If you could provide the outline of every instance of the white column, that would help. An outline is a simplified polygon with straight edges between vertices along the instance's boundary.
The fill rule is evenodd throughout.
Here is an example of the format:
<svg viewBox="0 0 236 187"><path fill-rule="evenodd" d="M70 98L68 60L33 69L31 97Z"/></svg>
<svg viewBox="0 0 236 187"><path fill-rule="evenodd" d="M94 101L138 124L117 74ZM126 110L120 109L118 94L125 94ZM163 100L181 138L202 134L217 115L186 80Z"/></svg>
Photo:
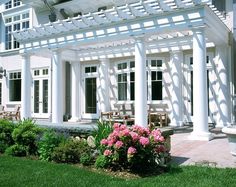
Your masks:
<svg viewBox="0 0 236 187"><path fill-rule="evenodd" d="M209 131L208 124L208 108L207 97L208 99L207 92L207 80L206 59L206 46L204 29L200 29L194 29L193 32L193 116L193 131L190 136L189 138L191 139L198 140L208 140L212 139L212 135Z"/></svg>
<svg viewBox="0 0 236 187"><path fill-rule="evenodd" d="M227 63L228 63L228 59L227 57L228 53L227 52L228 48L225 44L225 46L216 46L216 56L214 60L215 64L217 64L216 69L217 69L216 73L219 78L218 77L218 81L217 100L218 114L216 126L218 127L222 127L226 126L230 124L230 118L229 111L231 98L230 97L230 84L228 80L229 71L227 70L229 69Z"/></svg>
<svg viewBox="0 0 236 187"><path fill-rule="evenodd" d="M182 90L182 77L183 75L181 65L182 67L183 59L183 52L181 51L173 51L171 52L170 53L170 64L171 70L172 84L171 89L172 87L171 94L171 104L172 108L171 115L171 122L170 126L183 126L183 120L182 118L183 114L182 105L183 107Z"/></svg>
<svg viewBox="0 0 236 187"><path fill-rule="evenodd" d="M100 89L98 91L100 107L100 112L102 112L109 111L110 107L109 102L109 82L108 78L109 72L109 59L107 58L101 58L100 61L99 73L100 81Z"/></svg>
<svg viewBox="0 0 236 187"><path fill-rule="evenodd" d="M79 61L73 62L71 62L71 96L71 114L72 116L70 120L68 121L72 122L76 122L79 121L80 117L80 107L79 107L81 103L80 100L80 63Z"/></svg>
<svg viewBox="0 0 236 187"><path fill-rule="evenodd" d="M52 123L61 124L63 121L63 92L62 75L63 75L62 70L61 51L57 50L53 50L52 53Z"/></svg>
<svg viewBox="0 0 236 187"><path fill-rule="evenodd" d="M138 125L142 126L147 127L148 122L147 119L147 86L146 67L146 56L145 43L144 38L137 38L135 42L135 124Z"/></svg>
<svg viewBox="0 0 236 187"><path fill-rule="evenodd" d="M22 70L21 95L21 119L30 118L31 116L31 80L30 63L30 56L27 54L23 54L22 57Z"/></svg>

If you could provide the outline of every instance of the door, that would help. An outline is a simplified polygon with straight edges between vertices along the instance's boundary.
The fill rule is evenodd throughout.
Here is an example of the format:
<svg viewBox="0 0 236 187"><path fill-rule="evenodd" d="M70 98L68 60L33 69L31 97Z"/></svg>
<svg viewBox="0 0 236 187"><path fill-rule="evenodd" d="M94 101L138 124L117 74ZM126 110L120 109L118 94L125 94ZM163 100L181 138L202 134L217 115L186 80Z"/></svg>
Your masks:
<svg viewBox="0 0 236 187"><path fill-rule="evenodd" d="M86 115L91 117L92 118L97 118L97 79L96 77L92 77L90 78L85 78L85 113Z"/></svg>
<svg viewBox="0 0 236 187"><path fill-rule="evenodd" d="M33 85L33 116L37 118L46 118L49 116L48 105L48 90L49 86L48 85L48 79L36 79L38 80L34 80Z"/></svg>

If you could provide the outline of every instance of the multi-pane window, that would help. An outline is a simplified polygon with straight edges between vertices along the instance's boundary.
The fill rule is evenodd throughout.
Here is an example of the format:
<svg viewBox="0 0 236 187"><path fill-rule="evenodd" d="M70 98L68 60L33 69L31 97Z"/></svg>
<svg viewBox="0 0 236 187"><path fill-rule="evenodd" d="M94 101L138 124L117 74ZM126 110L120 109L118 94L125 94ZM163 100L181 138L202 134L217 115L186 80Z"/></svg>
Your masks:
<svg viewBox="0 0 236 187"><path fill-rule="evenodd" d="M23 12L23 13L11 16L5 17L5 50L8 50L15 49L19 48L19 44L15 39L11 33L12 31L16 31L29 28L30 24L29 19L29 11L25 11L27 12Z"/></svg>
<svg viewBox="0 0 236 187"><path fill-rule="evenodd" d="M5 4L5 9L8 9L19 6L21 5L21 1L19 0L10 0L6 3Z"/></svg>
<svg viewBox="0 0 236 187"><path fill-rule="evenodd" d="M9 74L9 100L12 101L21 101L21 72L13 72Z"/></svg>
<svg viewBox="0 0 236 187"><path fill-rule="evenodd" d="M85 73L96 73L97 71L97 67L95 66L88 66L90 67L85 67Z"/></svg>
<svg viewBox="0 0 236 187"><path fill-rule="evenodd" d="M123 74L118 74L118 100L127 100L127 73L121 73Z"/></svg>
<svg viewBox="0 0 236 187"><path fill-rule="evenodd" d="M118 64L117 67L118 76L117 74L118 91L118 100L121 101L130 100L134 100L135 92L135 76L134 69L135 65L134 61L129 61L127 62L123 62Z"/></svg>
<svg viewBox="0 0 236 187"><path fill-rule="evenodd" d="M129 62L124 62L117 64L117 78L118 96L118 100L121 101L127 101L127 100L131 101L135 100L135 62L133 61L127 61ZM162 100L163 82L162 72L163 68L162 69L163 60L159 59L152 59L146 61L147 75L147 92L148 100Z"/></svg>

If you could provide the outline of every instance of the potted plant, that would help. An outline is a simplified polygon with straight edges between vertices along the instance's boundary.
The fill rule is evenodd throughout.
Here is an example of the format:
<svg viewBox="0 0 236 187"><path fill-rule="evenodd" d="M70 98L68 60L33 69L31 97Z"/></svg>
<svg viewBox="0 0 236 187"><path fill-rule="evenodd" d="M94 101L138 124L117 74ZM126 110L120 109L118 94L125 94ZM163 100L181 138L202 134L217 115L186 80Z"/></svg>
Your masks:
<svg viewBox="0 0 236 187"><path fill-rule="evenodd" d="M235 158L236 160L236 123L235 123L230 126L224 127L222 130L222 132L226 134L228 139L231 151L231 153Z"/></svg>

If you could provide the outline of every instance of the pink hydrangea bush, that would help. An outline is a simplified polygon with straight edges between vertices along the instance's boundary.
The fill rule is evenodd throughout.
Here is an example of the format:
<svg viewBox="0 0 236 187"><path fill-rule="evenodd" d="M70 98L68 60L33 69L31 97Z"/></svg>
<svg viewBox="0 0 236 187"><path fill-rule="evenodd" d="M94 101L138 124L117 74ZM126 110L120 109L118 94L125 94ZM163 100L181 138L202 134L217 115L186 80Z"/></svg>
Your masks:
<svg viewBox="0 0 236 187"><path fill-rule="evenodd" d="M125 168L129 168L131 169L137 167L141 168L151 166L152 168L155 164L157 166L161 164L167 155L169 155L169 150L166 149L165 144L165 140L161 133L160 129L155 129L151 130L148 128L146 128L136 125L129 127L125 126L127 125L119 124L115 123L113 126L113 130L106 139L102 139L100 143L101 148L102 152L101 154L107 158L108 166L112 167Z"/></svg>

